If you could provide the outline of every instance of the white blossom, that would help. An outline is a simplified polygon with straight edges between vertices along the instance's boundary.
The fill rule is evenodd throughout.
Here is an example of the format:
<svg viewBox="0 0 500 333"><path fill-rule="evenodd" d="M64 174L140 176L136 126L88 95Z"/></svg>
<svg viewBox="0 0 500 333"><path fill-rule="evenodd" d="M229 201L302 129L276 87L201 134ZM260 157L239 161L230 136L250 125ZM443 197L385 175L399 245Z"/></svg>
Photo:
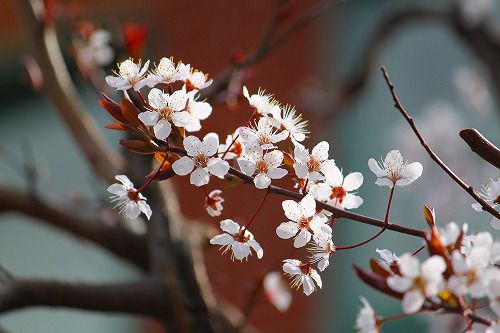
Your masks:
<svg viewBox="0 0 500 333"><path fill-rule="evenodd" d="M329 159L329 145L327 141L322 141L313 148L311 154L309 154L309 150L299 144L295 145L294 152L294 156L295 162L293 166L297 177L303 179L308 179L312 181L318 181L324 179L324 173L336 164L333 159Z"/></svg>
<svg viewBox="0 0 500 333"><path fill-rule="evenodd" d="M401 255L398 265L399 271L401 275L393 275L387 278L387 282L389 287L397 292L404 293L402 304L403 311L406 313L416 313L422 306L426 297L431 297L436 295L442 286L443 280L442 274L446 269L446 263L442 257L435 255L429 258L421 264L417 258L408 253Z"/></svg>
<svg viewBox="0 0 500 333"><path fill-rule="evenodd" d="M269 118L272 124L279 130L286 131L291 139L292 143L296 144L297 142L301 142L305 140L306 136L309 132L307 129L307 125L308 121L304 121L301 114L298 114L293 106L287 105L281 108L275 108L272 112L272 118Z"/></svg>
<svg viewBox="0 0 500 333"><path fill-rule="evenodd" d="M263 280L263 284L265 295L268 300L272 304L281 312L285 312L289 309L292 300L292 296L280 273L273 271L265 275Z"/></svg>
<svg viewBox="0 0 500 333"><path fill-rule="evenodd" d="M409 185L421 176L423 168L422 164L416 162L409 164L404 160L402 154L397 150L393 150L388 153L386 157L381 163L372 158L368 160L368 165L370 169L378 178L375 183L380 186L387 186L391 188L395 185L404 186Z"/></svg>
<svg viewBox="0 0 500 333"><path fill-rule="evenodd" d="M377 322L377 318L374 310L369 303L364 297L360 297L361 301L363 304L363 306L358 313L356 318L356 322L355 329L360 333L378 333L379 331Z"/></svg>
<svg viewBox="0 0 500 333"><path fill-rule="evenodd" d="M461 296L469 294L473 297L481 297L486 294L488 285L487 275L487 269L490 265L490 253L489 249L483 246L476 246L478 247L473 247L469 254L465 256L457 250L453 251L451 263L454 273L448 280L448 286L456 296Z"/></svg>
<svg viewBox="0 0 500 333"><path fill-rule="evenodd" d="M263 149L271 149L276 148L274 144L282 141L286 139L288 135L288 133L284 131L278 132L273 126L269 119L263 117L252 127L241 127L239 130L239 134L241 138L245 145L248 144L258 143Z"/></svg>
<svg viewBox="0 0 500 333"><path fill-rule="evenodd" d="M210 86L213 81L212 79L208 79L208 76L202 72L198 70L190 68L189 72L183 78L184 83L185 81L185 87L187 91L200 90Z"/></svg>
<svg viewBox="0 0 500 333"><path fill-rule="evenodd" d="M213 217L221 215L223 208L222 204L225 200L221 197L222 191L217 189L212 191L206 196L204 206L207 211L208 214Z"/></svg>
<svg viewBox="0 0 500 333"><path fill-rule="evenodd" d="M116 183L111 185L107 188L107 191L113 194L111 201L116 203L115 207L119 209L120 213L124 214L128 219L136 219L142 211L149 221L152 213L150 206L146 202L147 199L139 192L135 189L134 185L126 175L116 175L115 179L121 182L121 184Z"/></svg>
<svg viewBox="0 0 500 333"><path fill-rule="evenodd" d="M322 289L322 280L317 271L313 269L311 263L304 263L299 260L293 259L287 259L283 261L283 271L291 277L291 287L297 289L302 286L304 294L308 296L316 290L316 286Z"/></svg>
<svg viewBox="0 0 500 333"><path fill-rule="evenodd" d="M254 183L257 188L264 189L268 187L271 183L271 179L282 179L288 172L288 171L279 167L282 163L284 157L282 152L278 150L270 151L264 154L260 145L254 145L246 155L245 157L237 160L240 168L242 172L249 176L253 176L254 173L257 173L254 178Z"/></svg>
<svg viewBox="0 0 500 333"><path fill-rule="evenodd" d="M394 253L387 249L378 249L377 247L376 251L380 256L382 260L378 261L380 262L386 266L387 268L391 268L393 265L397 265L399 261L399 257Z"/></svg>
<svg viewBox="0 0 500 333"><path fill-rule="evenodd" d="M490 204L494 208L499 207L500 203L500 176L496 180L490 179L488 185L482 185L481 193L480 194L486 202ZM491 226L495 229L500 230L500 220L495 217L491 221ZM482 207L479 203L475 203L471 206L477 211L482 211Z"/></svg>
<svg viewBox="0 0 500 333"><path fill-rule="evenodd" d="M257 241L255 241L252 233L244 227L242 227L237 223L230 219L225 219L220 222L220 227L224 233L219 235L217 235L210 240L210 244L217 245L221 245L221 249L225 254L230 248L232 252L230 258L239 260L248 259L248 256L251 255L251 248L255 251L260 260L263 256L263 250Z"/></svg>
<svg viewBox="0 0 500 333"><path fill-rule="evenodd" d="M313 235L313 241L308 249L309 254L310 252L310 259L312 263L317 263L317 267L320 272L324 271L329 265L329 261L330 257L336 252L336 248L333 242L331 234L323 232L320 232Z"/></svg>
<svg viewBox="0 0 500 333"><path fill-rule="evenodd" d="M148 69L149 63L149 59L141 69L141 60L137 64L131 59L127 59L118 65L118 72L115 72L115 76L108 75L105 79L108 85L118 90L126 90L132 88L137 91L139 90L147 84L147 80L145 78L145 74Z"/></svg>
<svg viewBox="0 0 500 333"><path fill-rule="evenodd" d="M223 179L228 172L230 167L228 163L220 158L211 156L216 155L219 144L218 136L214 133L209 133L204 137L202 143L196 136L188 136L183 140L183 144L188 156L184 156L173 163L172 166L173 171L177 174L183 176L191 173L190 180L191 184L197 186L201 186L205 185L209 182L210 174Z"/></svg>
<svg viewBox="0 0 500 333"><path fill-rule="evenodd" d="M325 182L319 183L312 186L310 191L319 201L324 201L333 206L344 209L354 209L359 207L363 202L362 198L350 192L357 190L363 184L363 175L359 172L354 172L349 174L344 178L340 169L335 165L330 165L325 172Z"/></svg>
<svg viewBox="0 0 500 333"><path fill-rule="evenodd" d="M179 80L178 70L178 66L175 65L172 58L163 57L158 64L154 70L148 75L147 79L147 83L149 87L153 87L157 84L161 83L165 85L171 84Z"/></svg>
<svg viewBox="0 0 500 333"><path fill-rule="evenodd" d="M281 110L278 102L270 95L266 95L264 90L259 90L257 94L249 95L248 89L244 85L243 90L243 94L247 99L250 105L255 109L257 113L264 116L267 115L277 113Z"/></svg>
<svg viewBox="0 0 500 333"><path fill-rule="evenodd" d="M326 233L327 235L331 234L331 228L326 223L327 220L323 214L316 214L316 203L313 197L309 193L298 203L292 200L286 200L281 203L285 214L289 221L281 223L276 230L278 236L283 239L287 239L295 237L294 244L295 249L305 246L311 239L314 232L314 234Z"/></svg>

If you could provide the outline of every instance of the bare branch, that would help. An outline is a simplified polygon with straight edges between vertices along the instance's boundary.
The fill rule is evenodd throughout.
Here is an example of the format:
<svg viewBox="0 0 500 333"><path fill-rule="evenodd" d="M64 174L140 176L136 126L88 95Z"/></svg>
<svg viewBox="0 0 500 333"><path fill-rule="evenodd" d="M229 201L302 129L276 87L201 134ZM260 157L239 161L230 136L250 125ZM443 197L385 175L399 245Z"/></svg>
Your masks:
<svg viewBox="0 0 500 333"><path fill-rule="evenodd" d="M472 151L479 155L483 159L496 167L500 169L500 149L498 148L484 137L480 132L473 128L468 128L460 131L460 137L468 144Z"/></svg>
<svg viewBox="0 0 500 333"><path fill-rule="evenodd" d="M96 219L91 219L78 216L72 212L68 212L37 197L19 191L11 188L4 187L0 187L0 212L18 212L36 218L42 222L94 243L123 259L132 263L144 271L148 268L148 258L146 242L144 237L135 235L122 228L107 226L104 221Z"/></svg>
<svg viewBox="0 0 500 333"><path fill-rule="evenodd" d="M33 52L42 72L44 79L44 91L55 106L56 111L62 119L96 174L105 179L110 180L123 168L124 162L121 156L111 149L99 130L94 120L86 111L78 95L62 56L57 38L54 22L45 22L43 18L44 14L44 0L23 0L18 2L20 10L25 19L25 25L29 31L32 44L34 48Z"/></svg>
<svg viewBox="0 0 500 333"><path fill-rule="evenodd" d="M401 103L396 93L395 88L389 77L389 75L385 67L381 66L381 70L392 96L395 108L399 111L409 124L423 147L427 152L433 161L443 170L461 187L482 206L483 210L487 211L496 218L500 219L500 213L492 207L478 194L475 191L471 186L467 184L450 169L437 155L430 147L424 139L415 124L414 120L404 108Z"/></svg>
<svg viewBox="0 0 500 333"><path fill-rule="evenodd" d="M86 310L106 312L118 312L139 315L145 315L158 318L164 314L168 297L163 291L162 284L158 281L146 281L118 284L98 284L72 283L63 281L26 279L13 281L5 285L0 285L0 314L28 307L40 306L73 308Z"/></svg>

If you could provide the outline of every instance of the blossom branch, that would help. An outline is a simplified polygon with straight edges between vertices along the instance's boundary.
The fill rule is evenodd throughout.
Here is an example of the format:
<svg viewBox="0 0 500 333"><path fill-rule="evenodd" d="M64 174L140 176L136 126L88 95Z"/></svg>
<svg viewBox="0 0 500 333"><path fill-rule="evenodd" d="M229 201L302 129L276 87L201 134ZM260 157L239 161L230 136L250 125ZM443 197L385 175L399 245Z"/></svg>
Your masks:
<svg viewBox="0 0 500 333"><path fill-rule="evenodd" d="M466 183L451 170L437 155L430 147L422 136L415 124L414 120L405 109L402 105L396 93L395 88L389 77L387 70L383 65L381 68L382 73L392 96L395 107L407 121L423 147L427 152L433 161L443 170L461 187L482 206L483 210L487 211L496 218L500 219L500 213L492 207L482 198L476 193L472 186L471 186Z"/></svg>
<svg viewBox="0 0 500 333"><path fill-rule="evenodd" d="M96 219L85 218L57 207L32 194L27 194L12 188L4 187L0 187L0 212L18 212L34 218L40 221L81 238L88 240L121 258L132 263L142 270L148 269L148 259L146 243L144 237L135 235L121 228L107 226L104 221Z"/></svg>
<svg viewBox="0 0 500 333"><path fill-rule="evenodd" d="M57 112L62 118L77 144L96 174L108 180L112 180L117 171L123 168L124 161L121 156L111 149L99 130L94 120L86 111L78 95L63 58L57 38L54 22L44 21L45 2L41 0L24 0L19 2L19 8L25 19L25 26L29 29L35 57L40 67L44 80L43 90L54 105Z"/></svg>
<svg viewBox="0 0 500 333"><path fill-rule="evenodd" d="M500 169L500 149L498 148L484 137L480 132L473 128L468 128L460 131L460 137L468 144L472 151L478 155L484 160L488 162L496 167Z"/></svg>

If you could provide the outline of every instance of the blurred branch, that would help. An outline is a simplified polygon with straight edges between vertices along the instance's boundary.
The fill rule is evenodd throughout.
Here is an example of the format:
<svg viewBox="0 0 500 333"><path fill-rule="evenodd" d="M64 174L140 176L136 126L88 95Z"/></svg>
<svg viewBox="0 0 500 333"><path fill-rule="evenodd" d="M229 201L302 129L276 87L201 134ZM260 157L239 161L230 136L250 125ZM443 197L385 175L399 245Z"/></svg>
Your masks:
<svg viewBox="0 0 500 333"><path fill-rule="evenodd" d="M500 219L500 212L497 211L492 207L479 195L475 191L472 186L468 185L449 168L437 155L430 147L424 139L415 124L414 120L403 107L396 93L395 88L389 77L389 75L385 67L381 66L381 70L385 80L392 96L395 107L407 121L423 147L427 152L433 161L442 169L461 187L482 206L483 210L487 211L496 218Z"/></svg>
<svg viewBox="0 0 500 333"><path fill-rule="evenodd" d="M496 167L500 169L500 150L483 136L480 132L473 128L468 128L460 131L460 137L468 144L472 151L478 155L484 160L488 162Z"/></svg>
<svg viewBox="0 0 500 333"><path fill-rule="evenodd" d="M0 288L0 313L3 313L24 308L37 306L62 307L105 312L117 312L151 316L157 318L164 314L166 299L161 291L161 284L148 280L139 282L116 284L97 284L75 283L51 280L19 279L4 285Z"/></svg>
<svg viewBox="0 0 500 333"><path fill-rule="evenodd" d="M319 17L325 14L338 3L344 1L326 1L308 10L287 29L278 36L274 37L276 29L279 23L280 17L280 9L286 1L278 1L268 22L263 34L257 47L253 52L247 55L243 61L231 64L218 75L210 86L200 92L204 98L211 99L226 89L234 76L238 71L251 66L257 63L274 50L286 42L291 37L310 23Z"/></svg>
<svg viewBox="0 0 500 333"><path fill-rule="evenodd" d="M25 19L25 25L29 31L35 57L40 67L44 80L43 90L55 106L56 111L61 117L89 163L97 175L109 181L123 168L124 162L121 156L111 149L99 130L94 120L86 111L78 95L63 58L57 38L56 30L53 20L45 20L45 7L43 0L18 0L19 8Z"/></svg>
<svg viewBox="0 0 500 333"><path fill-rule="evenodd" d="M33 194L27 194L12 188L0 186L0 212L18 212L36 218L42 222L94 243L123 259L132 263L144 271L148 268L148 257L145 237L135 235L121 228L107 226L104 221L77 216L74 212L66 211L37 197Z"/></svg>

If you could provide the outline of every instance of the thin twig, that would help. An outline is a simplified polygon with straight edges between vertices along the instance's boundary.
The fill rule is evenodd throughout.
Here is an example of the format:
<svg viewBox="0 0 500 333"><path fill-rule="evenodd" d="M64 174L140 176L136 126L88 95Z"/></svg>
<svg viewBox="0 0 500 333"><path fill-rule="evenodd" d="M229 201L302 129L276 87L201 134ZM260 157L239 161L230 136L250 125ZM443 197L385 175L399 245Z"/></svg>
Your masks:
<svg viewBox="0 0 500 333"><path fill-rule="evenodd" d="M487 211L496 218L500 219L500 213L492 207L479 195L475 191L472 186L471 186L466 183L451 170L437 155L430 147L424 139L415 124L414 120L405 109L402 105L396 93L395 88L389 77L387 70L383 65L381 69L385 80L392 96L395 108L399 111L409 124L423 147L427 152L433 161L443 170L461 187L482 206L483 210Z"/></svg>

